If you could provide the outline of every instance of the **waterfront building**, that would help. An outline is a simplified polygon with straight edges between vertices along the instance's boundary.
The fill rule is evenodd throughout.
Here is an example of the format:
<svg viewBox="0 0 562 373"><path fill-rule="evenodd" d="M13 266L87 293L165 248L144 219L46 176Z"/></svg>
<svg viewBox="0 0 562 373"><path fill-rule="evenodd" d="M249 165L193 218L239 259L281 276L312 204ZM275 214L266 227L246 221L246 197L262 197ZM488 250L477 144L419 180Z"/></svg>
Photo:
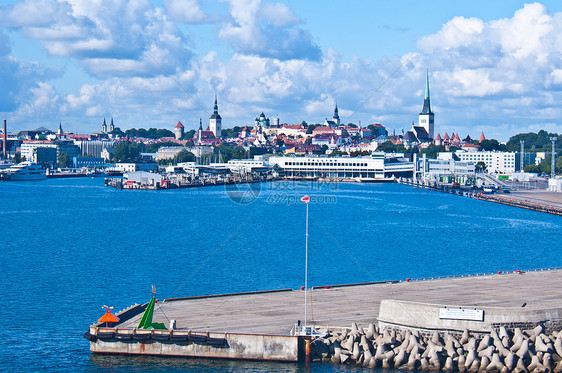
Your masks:
<svg viewBox="0 0 562 373"><path fill-rule="evenodd" d="M154 162L146 161L148 162L128 162L116 163L116 169L123 172L147 171L158 171L158 163Z"/></svg>
<svg viewBox="0 0 562 373"><path fill-rule="evenodd" d="M106 162L112 160L113 158L114 152L114 148L104 148L101 153L100 155Z"/></svg>
<svg viewBox="0 0 562 373"><path fill-rule="evenodd" d="M53 166L57 164L58 148L56 144L51 142L43 141L29 141L21 144L20 149L22 157L25 157L25 160L42 165L47 166Z"/></svg>
<svg viewBox="0 0 562 373"><path fill-rule="evenodd" d="M102 166L105 164L105 160L103 158L95 157L72 157L73 166L74 168L91 167Z"/></svg>
<svg viewBox="0 0 562 373"><path fill-rule="evenodd" d="M293 157L281 157L273 156L268 159L270 167L277 167L284 176L290 178L320 178L343 179L356 179L364 181L381 181L388 180L399 177L413 177L414 167L414 163L408 160L401 155L387 154L381 152L377 153L373 153L369 156L353 158L349 157L329 157L315 156Z"/></svg>
<svg viewBox="0 0 562 373"><path fill-rule="evenodd" d="M451 153L439 153L437 159L430 159L424 154L416 159L416 177L424 180L445 181L450 181L454 178L459 183L465 184L467 179L475 177L475 162L466 162L455 160L451 155Z"/></svg>
<svg viewBox="0 0 562 373"><path fill-rule="evenodd" d="M209 128L210 130L216 138L221 138L222 119L219 113L218 112L218 104L216 95L215 94L214 109L212 116L211 114Z"/></svg>
<svg viewBox="0 0 562 373"><path fill-rule="evenodd" d="M107 148L110 152L114 153L113 152L116 144L116 142L112 140L74 140L74 144L78 146L81 152L80 155L84 155L89 154L95 157L100 157L103 150Z"/></svg>
<svg viewBox="0 0 562 373"><path fill-rule="evenodd" d="M175 125L174 130L175 139L178 140L182 139L184 135L184 127L183 125L179 120L178 123Z"/></svg>
<svg viewBox="0 0 562 373"><path fill-rule="evenodd" d="M472 151L459 150L454 153L462 162L471 162L475 164L482 161L485 165L488 173L495 173L510 174L517 171L519 168L519 153L511 152L489 151L482 151L478 152Z"/></svg>
<svg viewBox="0 0 562 373"><path fill-rule="evenodd" d="M423 127L430 140L434 138L434 114L431 110L430 101L429 78L428 71L426 77L426 82L424 100L422 111L419 113L418 122L418 127Z"/></svg>

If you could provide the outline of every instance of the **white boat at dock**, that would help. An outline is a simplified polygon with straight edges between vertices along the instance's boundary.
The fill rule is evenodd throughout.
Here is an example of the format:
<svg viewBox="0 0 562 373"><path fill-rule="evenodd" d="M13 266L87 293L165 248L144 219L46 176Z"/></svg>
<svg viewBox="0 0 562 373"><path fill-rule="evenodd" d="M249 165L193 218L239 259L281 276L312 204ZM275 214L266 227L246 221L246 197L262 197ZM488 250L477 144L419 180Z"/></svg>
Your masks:
<svg viewBox="0 0 562 373"><path fill-rule="evenodd" d="M0 180L13 181L43 180L47 179L46 178L46 172L44 168L35 163L29 162L22 162L0 171Z"/></svg>

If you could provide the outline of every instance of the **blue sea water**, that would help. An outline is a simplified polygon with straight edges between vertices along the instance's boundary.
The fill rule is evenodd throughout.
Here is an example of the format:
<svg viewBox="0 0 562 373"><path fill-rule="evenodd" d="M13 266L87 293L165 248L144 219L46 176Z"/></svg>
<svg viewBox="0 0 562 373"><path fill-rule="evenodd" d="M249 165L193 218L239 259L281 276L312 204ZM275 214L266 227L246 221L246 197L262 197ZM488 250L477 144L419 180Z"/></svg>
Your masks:
<svg viewBox="0 0 562 373"><path fill-rule="evenodd" d="M273 182L261 184L243 201L222 186L164 191L127 191L104 187L101 178L51 179L39 182L0 182L0 294L2 299L0 337L0 370L21 371L118 371L325 372L364 371L323 363L307 367L295 364L145 357L107 356L92 355L82 334L103 314L102 305L112 305L118 310L149 299L152 284L156 286L158 298L299 287L304 283L305 205L297 201L305 193L313 197L310 205L309 286L503 271L562 266L559 247L562 219L556 216L395 184L334 184Z"/></svg>

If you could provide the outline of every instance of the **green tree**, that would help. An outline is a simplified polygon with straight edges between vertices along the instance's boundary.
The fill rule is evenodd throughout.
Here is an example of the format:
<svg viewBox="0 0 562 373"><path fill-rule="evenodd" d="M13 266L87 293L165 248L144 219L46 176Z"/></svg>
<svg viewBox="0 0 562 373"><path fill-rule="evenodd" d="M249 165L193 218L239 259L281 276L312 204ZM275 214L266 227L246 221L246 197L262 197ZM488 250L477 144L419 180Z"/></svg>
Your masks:
<svg viewBox="0 0 562 373"><path fill-rule="evenodd" d="M196 158L194 154L186 150L182 150L175 156L174 161L177 165L177 163L190 162L194 162Z"/></svg>
<svg viewBox="0 0 562 373"><path fill-rule="evenodd" d="M541 162L538 167L539 167L539 171L542 173L545 173L550 174L551 172L551 161L550 159L546 159L542 161Z"/></svg>
<svg viewBox="0 0 562 373"><path fill-rule="evenodd" d="M426 158L436 159L438 155L439 152L445 152L445 147L441 145L437 146L432 144L425 148L420 151L420 156L422 156L422 154L426 154Z"/></svg>
<svg viewBox="0 0 562 373"><path fill-rule="evenodd" d="M140 153L145 151L145 145L141 143L120 142L116 145L114 153L114 158L116 162L132 161L138 159L140 155Z"/></svg>
<svg viewBox="0 0 562 373"><path fill-rule="evenodd" d="M387 153L405 153L407 152L405 148L402 144L398 144L396 145L394 144L390 141L386 141L386 142L379 144L377 148L377 151L381 151Z"/></svg>
<svg viewBox="0 0 562 373"><path fill-rule="evenodd" d="M184 133L183 140L193 140L194 136L196 132L196 130L192 129Z"/></svg>
<svg viewBox="0 0 562 373"><path fill-rule="evenodd" d="M478 172L484 172L482 171L486 170L486 166L485 162L481 161L479 161L475 166L475 171Z"/></svg>
<svg viewBox="0 0 562 373"><path fill-rule="evenodd" d="M525 166L524 169L525 172L534 173L540 173L540 170L538 166L534 164L530 164Z"/></svg>
<svg viewBox="0 0 562 373"><path fill-rule="evenodd" d="M558 137L559 135L555 133L549 133L545 130L541 130L537 133L523 133L512 136L506 144L507 151L520 151L520 142L521 140L525 141L525 151L530 152L551 151L551 142L550 137ZM556 144L557 149L561 149L562 147L558 141Z"/></svg>
<svg viewBox="0 0 562 373"><path fill-rule="evenodd" d="M63 168L70 167L70 162L68 154L64 152L59 152L58 157L57 155L57 160L59 167Z"/></svg>
<svg viewBox="0 0 562 373"><path fill-rule="evenodd" d="M309 124L311 125L308 125L306 133L308 134L312 134L314 130L318 125L313 124ZM303 121L303 123L307 123L305 122Z"/></svg>
<svg viewBox="0 0 562 373"><path fill-rule="evenodd" d="M498 142L497 140L493 139L486 139L482 141L481 141L479 145L481 146L482 150L489 151L493 151L495 150L500 151L504 151L506 147Z"/></svg>
<svg viewBox="0 0 562 373"><path fill-rule="evenodd" d="M113 134L119 136L123 136L125 135L123 131L118 127L115 127L113 131L112 131L108 133Z"/></svg>
<svg viewBox="0 0 562 373"><path fill-rule="evenodd" d="M238 137L240 133L243 129L243 127L239 126L234 126L233 128L229 128L223 129L221 133L222 137L229 138L234 138Z"/></svg>
<svg viewBox="0 0 562 373"><path fill-rule="evenodd" d="M240 146L234 146L227 143L223 143L220 145L215 147L214 152L215 155L220 155L222 161L227 162L232 159L242 159L246 158L246 152L244 148Z"/></svg>

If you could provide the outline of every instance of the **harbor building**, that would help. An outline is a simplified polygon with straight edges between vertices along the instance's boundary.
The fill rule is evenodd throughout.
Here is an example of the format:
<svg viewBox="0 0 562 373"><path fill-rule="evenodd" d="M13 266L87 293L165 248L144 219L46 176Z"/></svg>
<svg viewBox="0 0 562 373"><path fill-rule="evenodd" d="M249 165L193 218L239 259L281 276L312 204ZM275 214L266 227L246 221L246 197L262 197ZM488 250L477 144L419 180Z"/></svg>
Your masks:
<svg viewBox="0 0 562 373"><path fill-rule="evenodd" d="M217 138L221 138L222 119L219 113L218 112L218 104L216 95L215 94L214 109L212 116L211 114L209 128L213 133L213 135Z"/></svg>
<svg viewBox="0 0 562 373"><path fill-rule="evenodd" d="M456 181L462 184L465 184L467 180L475 176L475 162L465 162L456 160L452 157L452 153L439 153L437 159L431 159L426 157L426 154L424 154L416 160L416 178L425 180L442 181Z"/></svg>
<svg viewBox="0 0 562 373"><path fill-rule="evenodd" d="M335 157L331 158L316 156L294 157L269 157L269 167L277 168L288 178L320 178L343 179L354 179L362 181L389 181L395 178L402 177L412 178L414 171L414 163L405 158L400 154L387 154L380 152L375 152L369 156L353 158L347 157Z"/></svg>
<svg viewBox="0 0 562 373"><path fill-rule="evenodd" d="M112 153L113 153L116 143L115 141L99 140L74 140L74 144L78 146L81 151L81 155L91 154L94 157L102 157L102 150L107 149Z"/></svg>
<svg viewBox="0 0 562 373"><path fill-rule="evenodd" d="M460 150L455 152L455 155L463 162L472 162L475 164L482 161L485 165L488 173L493 173L510 174L516 172L519 168L519 153L511 152L490 151L470 152Z"/></svg>

